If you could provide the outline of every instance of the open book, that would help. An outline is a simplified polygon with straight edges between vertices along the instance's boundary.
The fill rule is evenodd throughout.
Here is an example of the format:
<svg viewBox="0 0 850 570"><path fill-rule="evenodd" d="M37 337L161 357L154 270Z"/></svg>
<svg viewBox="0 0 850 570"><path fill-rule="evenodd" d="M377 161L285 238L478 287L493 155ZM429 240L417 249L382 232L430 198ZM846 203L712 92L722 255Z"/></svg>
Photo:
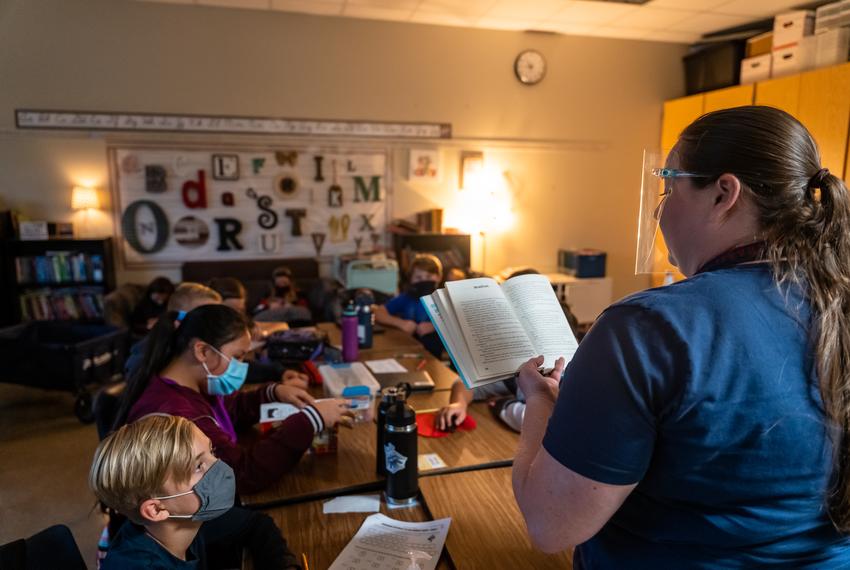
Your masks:
<svg viewBox="0 0 850 570"><path fill-rule="evenodd" d="M500 285L492 279L482 278L448 282L445 289L439 289L421 300L464 384L470 389L493 382L512 378L519 367L529 359L542 354L545 359L543 369L552 369L557 358L562 356L569 362L577 347L577 342L548 279L542 275L533 274L514 277Z"/></svg>

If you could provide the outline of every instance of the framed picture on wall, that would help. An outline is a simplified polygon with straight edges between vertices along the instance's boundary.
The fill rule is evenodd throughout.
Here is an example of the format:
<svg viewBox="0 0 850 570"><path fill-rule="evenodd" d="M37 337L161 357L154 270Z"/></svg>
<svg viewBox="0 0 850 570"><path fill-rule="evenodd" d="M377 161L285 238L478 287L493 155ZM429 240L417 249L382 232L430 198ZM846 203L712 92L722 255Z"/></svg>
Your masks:
<svg viewBox="0 0 850 570"><path fill-rule="evenodd" d="M439 151L435 149L411 149L409 155L409 175L408 177L410 181L436 181L440 179Z"/></svg>

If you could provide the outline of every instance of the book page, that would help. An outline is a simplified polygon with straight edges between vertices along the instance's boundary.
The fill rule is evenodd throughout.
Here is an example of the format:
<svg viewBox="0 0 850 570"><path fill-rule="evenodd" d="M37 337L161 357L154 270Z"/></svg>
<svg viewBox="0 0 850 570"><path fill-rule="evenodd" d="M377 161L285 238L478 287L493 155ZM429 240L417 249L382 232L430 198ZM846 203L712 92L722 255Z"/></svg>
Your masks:
<svg viewBox="0 0 850 570"><path fill-rule="evenodd" d="M474 364L471 360L468 347L461 335L460 327L455 314L451 307L447 292L443 289L439 289L432 294L424 296L421 300L445 347L462 381L468 388L472 388L475 378L475 369Z"/></svg>
<svg viewBox="0 0 850 570"><path fill-rule="evenodd" d="M494 280L485 278L448 282L446 286L451 303L456 313L462 334L468 345L479 378L484 378L513 373L527 360L535 354L532 344L500 287Z"/></svg>
<svg viewBox="0 0 850 570"><path fill-rule="evenodd" d="M532 344L536 355L542 354L545 359L543 366L547 370L553 368L556 359L562 355L568 363L577 348L578 344L549 281L545 276L532 274L515 277L502 284L503 291L516 313Z"/></svg>

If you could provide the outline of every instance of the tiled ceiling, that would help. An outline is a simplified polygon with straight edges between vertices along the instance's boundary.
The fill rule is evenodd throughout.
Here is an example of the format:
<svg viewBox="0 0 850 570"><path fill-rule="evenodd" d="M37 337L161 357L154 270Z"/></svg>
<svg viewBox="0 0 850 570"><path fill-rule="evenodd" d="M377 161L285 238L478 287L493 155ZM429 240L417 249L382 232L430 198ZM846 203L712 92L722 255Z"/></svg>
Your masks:
<svg viewBox="0 0 850 570"><path fill-rule="evenodd" d="M330 16L506 30L537 30L572 34L681 43L696 43L706 34L765 19L801 5L801 0L650 0L642 5L596 0L143 0L143 1L243 9L268 10Z"/></svg>

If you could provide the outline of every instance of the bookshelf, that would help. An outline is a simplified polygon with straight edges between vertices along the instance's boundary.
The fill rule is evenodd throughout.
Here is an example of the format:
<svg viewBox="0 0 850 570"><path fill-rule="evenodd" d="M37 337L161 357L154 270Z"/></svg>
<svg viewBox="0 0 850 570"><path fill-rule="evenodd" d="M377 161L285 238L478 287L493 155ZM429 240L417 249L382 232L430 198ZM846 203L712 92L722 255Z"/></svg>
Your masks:
<svg viewBox="0 0 850 570"><path fill-rule="evenodd" d="M12 322L59 320L98 322L103 318L103 297L115 288L115 276L112 238L86 240L60 239L37 241L10 240L4 244L5 282L10 290L7 313L12 315Z"/></svg>

